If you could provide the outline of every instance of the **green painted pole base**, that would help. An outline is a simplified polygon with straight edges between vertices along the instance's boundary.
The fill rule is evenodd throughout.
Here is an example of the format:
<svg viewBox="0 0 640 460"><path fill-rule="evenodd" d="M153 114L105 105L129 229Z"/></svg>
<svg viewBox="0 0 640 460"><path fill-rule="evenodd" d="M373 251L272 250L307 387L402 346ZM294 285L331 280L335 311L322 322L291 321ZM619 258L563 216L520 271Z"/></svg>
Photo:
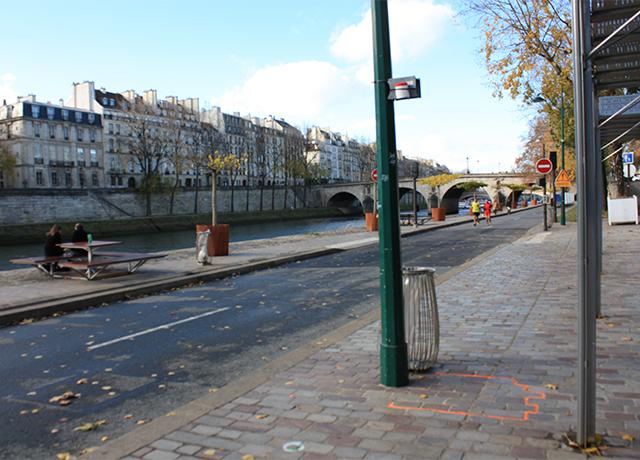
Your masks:
<svg viewBox="0 0 640 460"><path fill-rule="evenodd" d="M408 385L409 381L408 374L408 363L407 358L408 354L407 345L387 345L381 344L380 349L380 368L381 372L380 379L380 383L386 386L393 387L400 387Z"/></svg>

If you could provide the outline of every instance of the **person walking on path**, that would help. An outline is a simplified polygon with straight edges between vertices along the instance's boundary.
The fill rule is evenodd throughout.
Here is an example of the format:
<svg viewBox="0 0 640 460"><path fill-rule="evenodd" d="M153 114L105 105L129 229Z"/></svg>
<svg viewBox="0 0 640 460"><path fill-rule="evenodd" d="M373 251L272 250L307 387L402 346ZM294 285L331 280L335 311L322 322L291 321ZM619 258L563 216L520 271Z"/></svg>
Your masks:
<svg viewBox="0 0 640 460"><path fill-rule="evenodd" d="M471 211L474 217L474 226L478 225L478 221L480 213L480 205L475 197L474 198L471 204Z"/></svg>
<svg viewBox="0 0 640 460"><path fill-rule="evenodd" d="M487 225L491 225L491 203L488 199L484 204L484 215Z"/></svg>

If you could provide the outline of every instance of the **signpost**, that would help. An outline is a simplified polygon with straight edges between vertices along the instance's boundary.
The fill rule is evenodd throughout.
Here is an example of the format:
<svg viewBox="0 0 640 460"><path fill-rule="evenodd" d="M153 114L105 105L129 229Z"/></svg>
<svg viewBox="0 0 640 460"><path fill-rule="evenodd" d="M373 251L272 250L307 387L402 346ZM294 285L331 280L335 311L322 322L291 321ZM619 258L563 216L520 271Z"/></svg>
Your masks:
<svg viewBox="0 0 640 460"><path fill-rule="evenodd" d="M378 174L377 169L373 169L371 172L371 180L375 183L377 182L378 178Z"/></svg>
<svg viewBox="0 0 640 460"><path fill-rule="evenodd" d="M555 183L556 187L565 188L571 187L572 183L568 175L565 170L561 169L558 174L556 178ZM564 195L564 191L563 189L563 193Z"/></svg>
<svg viewBox="0 0 640 460"><path fill-rule="evenodd" d="M633 153L631 152L627 152L622 154L623 164L627 165L628 164L633 164Z"/></svg>
<svg viewBox="0 0 640 460"><path fill-rule="evenodd" d="M545 158L540 158L536 163L536 169L539 174L541 174L545 175L551 172L553 168L553 164L552 163L549 159Z"/></svg>

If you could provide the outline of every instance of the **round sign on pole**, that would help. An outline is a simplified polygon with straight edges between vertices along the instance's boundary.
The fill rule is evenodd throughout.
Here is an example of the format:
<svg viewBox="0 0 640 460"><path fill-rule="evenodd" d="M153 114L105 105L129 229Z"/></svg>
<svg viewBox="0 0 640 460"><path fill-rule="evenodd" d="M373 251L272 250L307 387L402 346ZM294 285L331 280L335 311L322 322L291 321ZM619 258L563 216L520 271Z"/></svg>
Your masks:
<svg viewBox="0 0 640 460"><path fill-rule="evenodd" d="M551 172L553 168L553 164L552 163L549 159L543 158L539 159L536 163L536 169L538 173L543 174L547 174Z"/></svg>
<svg viewBox="0 0 640 460"><path fill-rule="evenodd" d="M373 182L377 182L378 178L377 169L373 169L371 172L371 179Z"/></svg>

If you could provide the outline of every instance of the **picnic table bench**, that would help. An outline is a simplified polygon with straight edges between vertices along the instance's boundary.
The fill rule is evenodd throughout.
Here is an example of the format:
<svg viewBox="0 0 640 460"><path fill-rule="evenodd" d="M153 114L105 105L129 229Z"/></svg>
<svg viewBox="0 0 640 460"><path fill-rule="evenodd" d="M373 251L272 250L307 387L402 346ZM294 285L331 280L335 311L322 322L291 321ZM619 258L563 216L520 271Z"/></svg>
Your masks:
<svg viewBox="0 0 640 460"><path fill-rule="evenodd" d="M120 252L105 252L101 248L122 243L115 241L92 241L94 242L63 243L58 246L68 249L82 250L87 252L87 258L77 254L73 254L51 257L29 257L10 260L10 263L34 266L48 275L55 278L68 277L56 270L56 267L69 269L78 273L88 280L93 280L107 268L117 264L128 264L127 272L121 272L109 273L113 275L133 273L149 260L163 258L167 255L159 254Z"/></svg>
<svg viewBox="0 0 640 460"><path fill-rule="evenodd" d="M410 225L415 221L415 217L413 212L400 212L400 225ZM429 216L424 216L418 215L416 224L422 225L429 220Z"/></svg>

